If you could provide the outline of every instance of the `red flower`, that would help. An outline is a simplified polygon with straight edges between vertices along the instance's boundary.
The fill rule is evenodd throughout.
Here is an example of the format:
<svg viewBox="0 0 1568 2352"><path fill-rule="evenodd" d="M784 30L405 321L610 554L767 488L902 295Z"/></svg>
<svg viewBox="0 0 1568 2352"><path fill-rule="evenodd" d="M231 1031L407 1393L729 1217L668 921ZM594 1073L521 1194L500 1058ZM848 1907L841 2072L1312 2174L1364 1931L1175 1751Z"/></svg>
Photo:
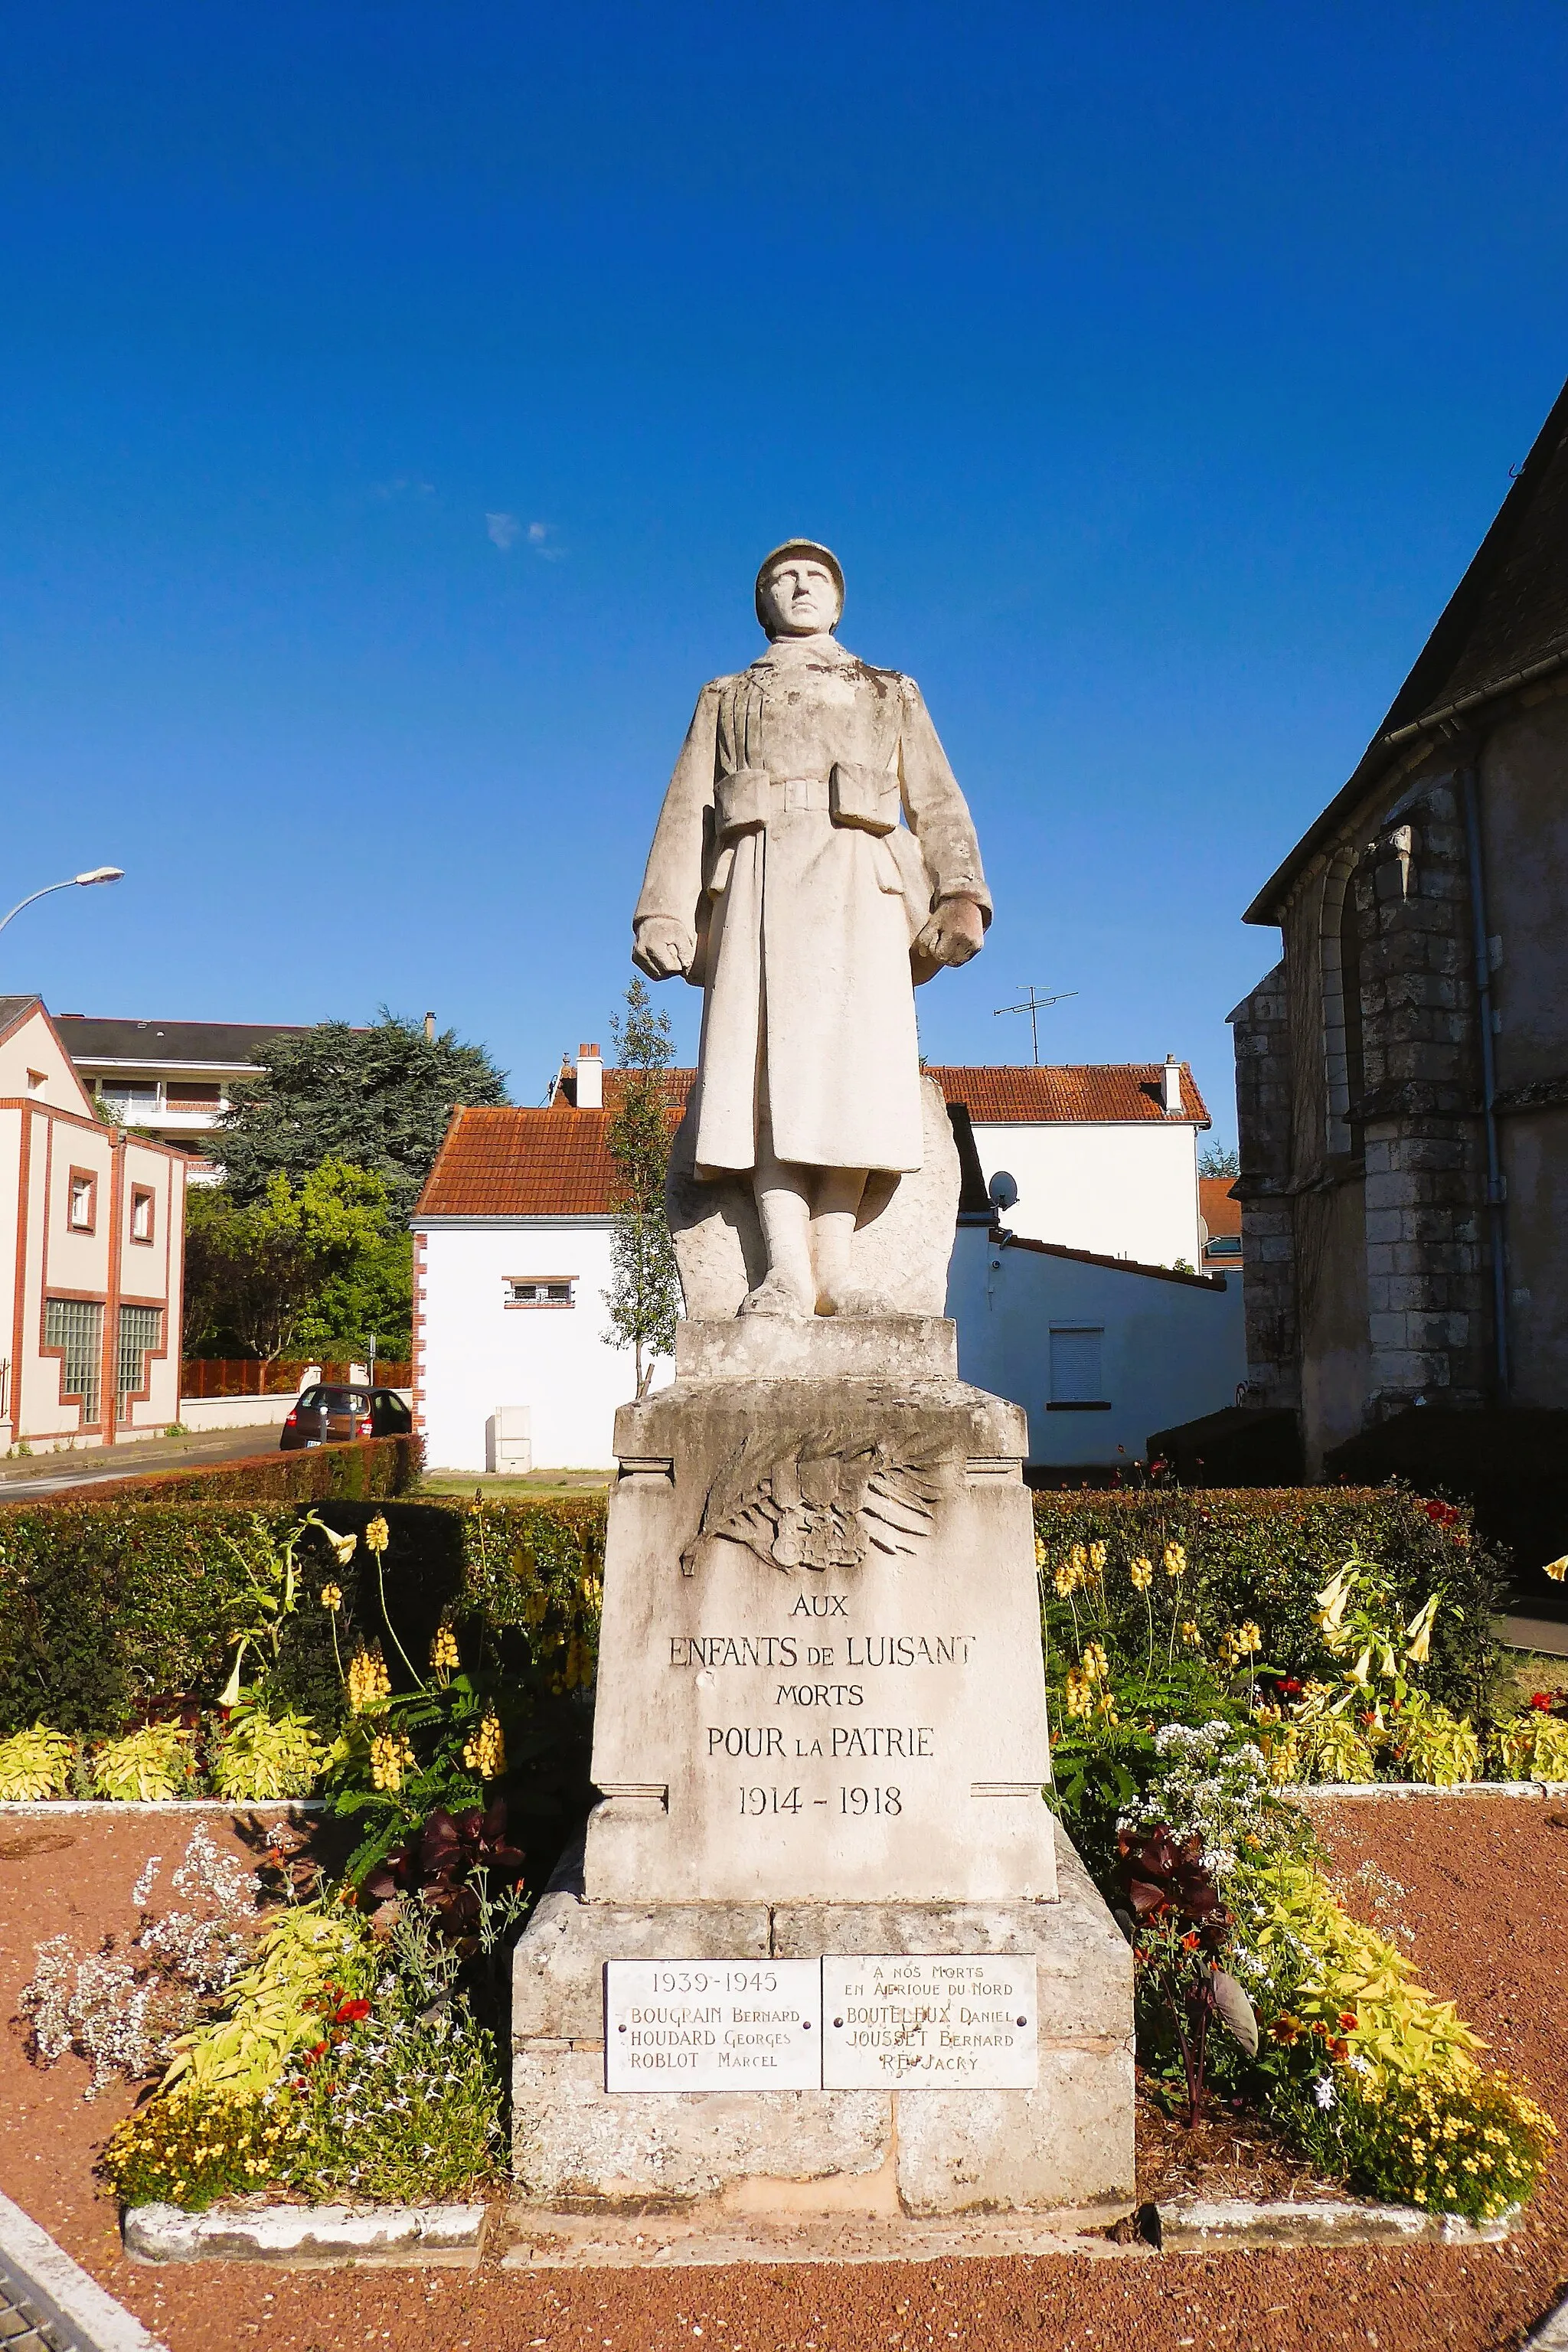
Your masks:
<svg viewBox="0 0 1568 2352"><path fill-rule="evenodd" d="M330 2044L325 2040L320 2042L306 2053L307 2063L315 2063L327 2054Z"/></svg>
<svg viewBox="0 0 1568 2352"><path fill-rule="evenodd" d="M1293 1697L1300 1695L1303 1685L1298 1678L1289 1677L1285 1679L1281 1686L1286 1695Z"/></svg>
<svg viewBox="0 0 1568 2352"><path fill-rule="evenodd" d="M1358 2019L1354 2013L1346 2011L1340 2013L1338 2021L1342 2032L1346 2033L1357 2030Z"/></svg>
<svg viewBox="0 0 1568 2352"><path fill-rule="evenodd" d="M356 2022L369 2017L371 2005L365 1999L344 2000L335 2011L336 2021L347 2023Z"/></svg>
<svg viewBox="0 0 1568 2352"><path fill-rule="evenodd" d="M1427 1500L1423 1505L1424 1512L1433 1523L1440 1527L1447 1528L1455 1526L1460 1517L1459 1509L1451 1504L1437 1500Z"/></svg>
<svg viewBox="0 0 1568 2352"><path fill-rule="evenodd" d="M1544 1711L1550 1710L1553 1704L1553 1694L1543 1691L1539 1691L1531 1695L1530 1704L1531 1707Z"/></svg>
<svg viewBox="0 0 1568 2352"><path fill-rule="evenodd" d="M1337 2062L1342 2062L1349 2057L1348 2043L1342 2038L1333 2038L1329 2041L1328 2047L1331 2057Z"/></svg>

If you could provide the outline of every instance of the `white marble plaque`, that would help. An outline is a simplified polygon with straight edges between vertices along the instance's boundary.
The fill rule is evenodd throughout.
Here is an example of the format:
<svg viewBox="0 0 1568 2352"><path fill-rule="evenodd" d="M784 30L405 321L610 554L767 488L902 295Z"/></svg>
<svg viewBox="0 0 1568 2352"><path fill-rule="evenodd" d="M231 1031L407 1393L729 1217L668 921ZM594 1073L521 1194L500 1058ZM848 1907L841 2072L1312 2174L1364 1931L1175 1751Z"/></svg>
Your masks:
<svg viewBox="0 0 1568 2352"><path fill-rule="evenodd" d="M1038 2084L1037 1964L1031 1956L885 1955L825 1955L822 1960L822 2082L828 2088L897 2087L1031 2089Z"/></svg>
<svg viewBox="0 0 1568 2352"><path fill-rule="evenodd" d="M820 1965L816 1959L676 1959L651 1961L608 1961L605 1965L605 2087L609 2092L745 2090L765 2092L819 2088L822 2079Z"/></svg>

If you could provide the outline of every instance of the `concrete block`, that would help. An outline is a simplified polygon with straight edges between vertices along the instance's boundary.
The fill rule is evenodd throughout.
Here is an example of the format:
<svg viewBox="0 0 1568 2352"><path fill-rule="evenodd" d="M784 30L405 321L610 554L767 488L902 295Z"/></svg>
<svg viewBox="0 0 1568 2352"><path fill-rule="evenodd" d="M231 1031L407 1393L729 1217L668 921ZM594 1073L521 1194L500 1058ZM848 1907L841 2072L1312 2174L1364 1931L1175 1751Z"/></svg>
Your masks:
<svg viewBox="0 0 1568 2352"><path fill-rule="evenodd" d="M603 2089L603 2058L596 2051L539 2053L525 2047L515 2055L513 2069L513 2169L521 2193L534 2204L591 2201L611 2209L649 2200L696 2200L714 2197L744 2182L868 2181L887 2169L892 2147L892 2093L882 2091L608 2095ZM865 2200L872 2208L886 2200L872 2185Z"/></svg>
<svg viewBox="0 0 1568 2352"><path fill-rule="evenodd" d="M607 1957L628 1959L693 1958L766 1958L770 1953L768 1909L760 1904L670 1906L655 1907L584 1905L581 1895L582 1842L567 1854L516 1948L513 1969L512 2030L514 2047L537 2038L599 2042L603 2033L603 1965Z"/></svg>
<svg viewBox="0 0 1568 2352"><path fill-rule="evenodd" d="M128 2253L143 2262L231 2260L308 2266L382 2262L478 2264L486 2210L484 2204L359 2208L342 2205L277 2205L195 2212L163 2203L132 2208L126 2214L122 2232Z"/></svg>
<svg viewBox="0 0 1568 2352"><path fill-rule="evenodd" d="M918 2216L979 2209L1026 2210L1131 2199L1135 2182L1131 2117L1134 2079L1131 2050L1128 2047L1102 2052L1041 2049L1039 2087L1033 2092L931 2092L898 2094L897 2190L907 2210Z"/></svg>

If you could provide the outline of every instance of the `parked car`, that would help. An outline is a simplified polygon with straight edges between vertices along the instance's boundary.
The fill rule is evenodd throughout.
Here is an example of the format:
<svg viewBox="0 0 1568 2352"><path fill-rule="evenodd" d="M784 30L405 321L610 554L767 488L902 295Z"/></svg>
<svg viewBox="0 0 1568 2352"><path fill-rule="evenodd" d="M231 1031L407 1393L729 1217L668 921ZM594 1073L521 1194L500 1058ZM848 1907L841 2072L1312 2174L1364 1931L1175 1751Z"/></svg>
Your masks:
<svg viewBox="0 0 1568 2352"><path fill-rule="evenodd" d="M294 1450L323 1444L409 1433L412 1427L412 1412L396 1391L387 1389L321 1383L305 1389L280 1430L280 1450Z"/></svg>

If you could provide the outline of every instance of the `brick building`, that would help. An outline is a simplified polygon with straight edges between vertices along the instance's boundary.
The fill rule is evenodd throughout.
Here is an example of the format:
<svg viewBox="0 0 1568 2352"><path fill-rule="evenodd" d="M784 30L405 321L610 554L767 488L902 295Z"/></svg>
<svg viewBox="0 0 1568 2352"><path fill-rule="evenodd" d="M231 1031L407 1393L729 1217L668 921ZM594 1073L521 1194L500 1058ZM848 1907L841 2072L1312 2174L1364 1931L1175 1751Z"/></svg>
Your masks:
<svg viewBox="0 0 1568 2352"><path fill-rule="evenodd" d="M1418 1405L1468 1412L1465 1444L1497 1417L1568 1407L1568 389L1564 389L1489 531L1354 773L1248 908L1247 921L1281 927L1284 955L1233 1014L1238 1099L1250 1403L1299 1414L1309 1474Z"/></svg>

